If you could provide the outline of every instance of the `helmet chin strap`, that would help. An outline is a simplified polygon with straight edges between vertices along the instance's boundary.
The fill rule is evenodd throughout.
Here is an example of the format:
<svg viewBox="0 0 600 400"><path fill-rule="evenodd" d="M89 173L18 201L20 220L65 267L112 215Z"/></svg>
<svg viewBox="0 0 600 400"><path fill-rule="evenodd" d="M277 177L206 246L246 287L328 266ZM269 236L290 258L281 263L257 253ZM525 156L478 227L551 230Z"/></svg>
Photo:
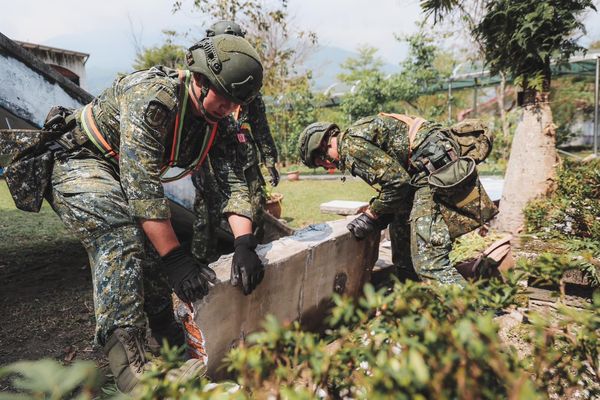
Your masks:
<svg viewBox="0 0 600 400"><path fill-rule="evenodd" d="M190 84L192 94L198 101L199 110L202 115L207 121L211 123L215 123L219 121L219 119L209 113L203 106L203 102L207 95L209 90L209 86L208 85L203 77L201 81L201 91L199 97L197 94L194 83Z"/></svg>

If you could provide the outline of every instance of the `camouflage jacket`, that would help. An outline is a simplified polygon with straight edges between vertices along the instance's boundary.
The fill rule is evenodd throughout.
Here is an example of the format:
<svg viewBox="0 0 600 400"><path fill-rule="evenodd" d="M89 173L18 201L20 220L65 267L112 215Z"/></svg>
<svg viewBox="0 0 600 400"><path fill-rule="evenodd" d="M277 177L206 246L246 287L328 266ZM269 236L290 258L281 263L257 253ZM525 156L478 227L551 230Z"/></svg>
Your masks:
<svg viewBox="0 0 600 400"><path fill-rule="evenodd" d="M175 122L179 109L183 106L180 94L180 83L176 70L159 66L117 78L112 86L95 99L92 104L92 110L95 122L103 137L119 155L119 170L122 188L128 200L133 216L146 219L165 219L170 217L169 208L161 182L161 171L168 161L173 144ZM234 151L227 151L227 142L233 139L228 128L234 122L227 118L219 122L213 148L222 148L218 156L213 157L212 163L226 175L224 192L231 194L223 207L225 212L251 217L252 213L247 188L241 167ZM198 157L205 137L211 133L212 127L207 121L194 115L191 107L188 103L183 117L179 151L174 165L186 168Z"/></svg>
<svg viewBox="0 0 600 400"><path fill-rule="evenodd" d="M338 141L338 152L340 156L339 168L343 171L347 170L354 176L358 176L370 185L378 188L380 194L371 200L370 207L375 213L380 215L394 212L413 190L409 183L410 177L407 171L409 152L408 128L406 124L390 117L379 115L359 119L341 134ZM437 124L425 122L416 134L415 143L421 142Z"/></svg>
<svg viewBox="0 0 600 400"><path fill-rule="evenodd" d="M269 127L266 115L266 107L260 94L249 104L242 108L241 112L238 118L240 125L245 122L249 124L251 133L251 138L255 143L260 155L260 161L267 167L274 167L277 161L278 157L277 149Z"/></svg>

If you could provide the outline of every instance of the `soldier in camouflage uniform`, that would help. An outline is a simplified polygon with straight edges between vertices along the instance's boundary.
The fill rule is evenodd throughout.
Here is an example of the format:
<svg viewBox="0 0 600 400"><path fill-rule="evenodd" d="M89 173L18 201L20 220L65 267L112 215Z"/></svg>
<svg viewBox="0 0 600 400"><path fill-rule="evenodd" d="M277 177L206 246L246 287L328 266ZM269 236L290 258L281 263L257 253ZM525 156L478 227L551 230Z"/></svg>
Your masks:
<svg viewBox="0 0 600 400"><path fill-rule="evenodd" d="M449 258L453 237L445 219L444 208L428 183L428 178L434 170L442 171L445 165L450 165L462 155L460 148L441 125L420 119L396 114L381 114L361 119L341 133L336 124L320 122L309 125L300 135L301 157L305 165L311 167L338 168L342 171L348 170L354 176L358 176L370 185L379 187L379 195L371 200L368 209L349 224L348 228L358 240L373 232L379 232L391 222L390 231L392 246L393 262L404 276L416 273L421 279L434 280L444 284L455 284L464 285L465 280L452 265ZM429 170L416 167L433 160ZM487 148L484 157L490 152Z"/></svg>
<svg viewBox="0 0 600 400"><path fill-rule="evenodd" d="M141 374L151 363L145 356L147 319L154 334L163 332L172 320L171 291L187 304L203 297L216 277L211 269L195 260L190 253L182 248L170 222L170 209L162 187L169 167L182 167L186 174L204 161L214 141L223 149L231 145L233 137L228 137L232 111L255 98L262 84L262 67L257 53L245 39L227 35L219 35L203 40L190 48L187 57L189 71L178 71L159 66L120 77L93 102L74 112L76 126L63 137L72 144L71 148L56 153L47 199L70 231L80 239L89 255L93 279L97 342L103 345L119 390L129 392L138 384ZM263 266L255 252L256 240L252 233L252 208L242 166L232 152L223 151L211 159L212 166L222 172L222 211L227 217L235 238L235 250L231 272L247 295L263 278ZM189 376L201 373L203 366L199 359L187 360L182 370Z"/></svg>
<svg viewBox="0 0 600 400"><path fill-rule="evenodd" d="M244 165L244 172L248 187L253 210L253 218L256 236L260 242L264 232L264 220L263 216L266 199L266 184L260 168L261 161L271 176L270 182L272 186L277 186L280 178L275 166L277 161L277 149L266 118L266 108L262 97L259 93L254 100L234 112L234 123L229 126L231 134L238 138L236 145L238 156ZM209 160L193 178L194 183L198 189L194 207L195 212L199 217L195 220L192 244L192 251L196 257L204 262L211 262L215 260L224 252L229 250L224 241L219 242L215 231L223 226L222 215L219 211L223 200L218 191L219 183L223 179L219 175L219 169L211 166ZM245 32L236 22L223 20L212 24L206 31L207 37L223 34L245 37Z"/></svg>

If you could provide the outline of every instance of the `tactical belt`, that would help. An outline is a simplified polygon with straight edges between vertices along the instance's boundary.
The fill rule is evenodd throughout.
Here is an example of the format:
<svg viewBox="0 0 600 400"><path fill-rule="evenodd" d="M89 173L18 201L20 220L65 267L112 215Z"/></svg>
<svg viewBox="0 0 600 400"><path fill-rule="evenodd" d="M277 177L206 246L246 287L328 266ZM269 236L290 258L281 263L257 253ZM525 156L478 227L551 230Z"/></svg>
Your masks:
<svg viewBox="0 0 600 400"><path fill-rule="evenodd" d="M206 134L200 151L198 157L180 173L172 177L164 177L169 169L177 165L179 158L181 139L183 127L183 122L187 108L189 97L189 84L192 76L188 70L178 70L178 76L180 84L180 102L181 106L178 111L175 122L171 150L167 163L161 169L160 176L161 182L169 182L177 180L184 177L200 167L206 159L208 152L212 146L217 130L218 123L210 123L211 129L210 134ZM118 164L119 158L119 154L108 142L99 130L94 118L92 108L91 102L83 108L81 118L83 129L89 139L102 154L107 158Z"/></svg>

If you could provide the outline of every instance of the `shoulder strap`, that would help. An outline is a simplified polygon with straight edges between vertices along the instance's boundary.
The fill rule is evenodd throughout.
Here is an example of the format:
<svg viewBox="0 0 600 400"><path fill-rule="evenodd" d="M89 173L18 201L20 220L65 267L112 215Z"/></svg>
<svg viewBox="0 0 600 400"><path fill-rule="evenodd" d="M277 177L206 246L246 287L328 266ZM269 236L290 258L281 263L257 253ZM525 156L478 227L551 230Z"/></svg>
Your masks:
<svg viewBox="0 0 600 400"><path fill-rule="evenodd" d="M420 128L426 121L425 119L419 117L413 118L403 114L389 113L379 113L379 115L390 117L405 123L408 127L409 152L412 150L413 144L417 133Z"/></svg>
<svg viewBox="0 0 600 400"><path fill-rule="evenodd" d="M199 155L191 164L180 173L173 177L165 177L168 168L176 164L178 159L181 136L185 114L189 97L189 85L191 78L190 70L178 70L178 74L180 83L180 108L176 118L173 136L173 143L171 152L168 163L161 171L161 182L171 182L184 177L196 170L203 164L212 145L216 135L218 124L214 123L210 124L212 131L206 133Z"/></svg>
<svg viewBox="0 0 600 400"><path fill-rule="evenodd" d="M104 157L112 160L118 164L119 155L106 140L98 128L93 115L92 104L88 103L83 109L81 113L81 121L83 129L90 141L100 150Z"/></svg>

